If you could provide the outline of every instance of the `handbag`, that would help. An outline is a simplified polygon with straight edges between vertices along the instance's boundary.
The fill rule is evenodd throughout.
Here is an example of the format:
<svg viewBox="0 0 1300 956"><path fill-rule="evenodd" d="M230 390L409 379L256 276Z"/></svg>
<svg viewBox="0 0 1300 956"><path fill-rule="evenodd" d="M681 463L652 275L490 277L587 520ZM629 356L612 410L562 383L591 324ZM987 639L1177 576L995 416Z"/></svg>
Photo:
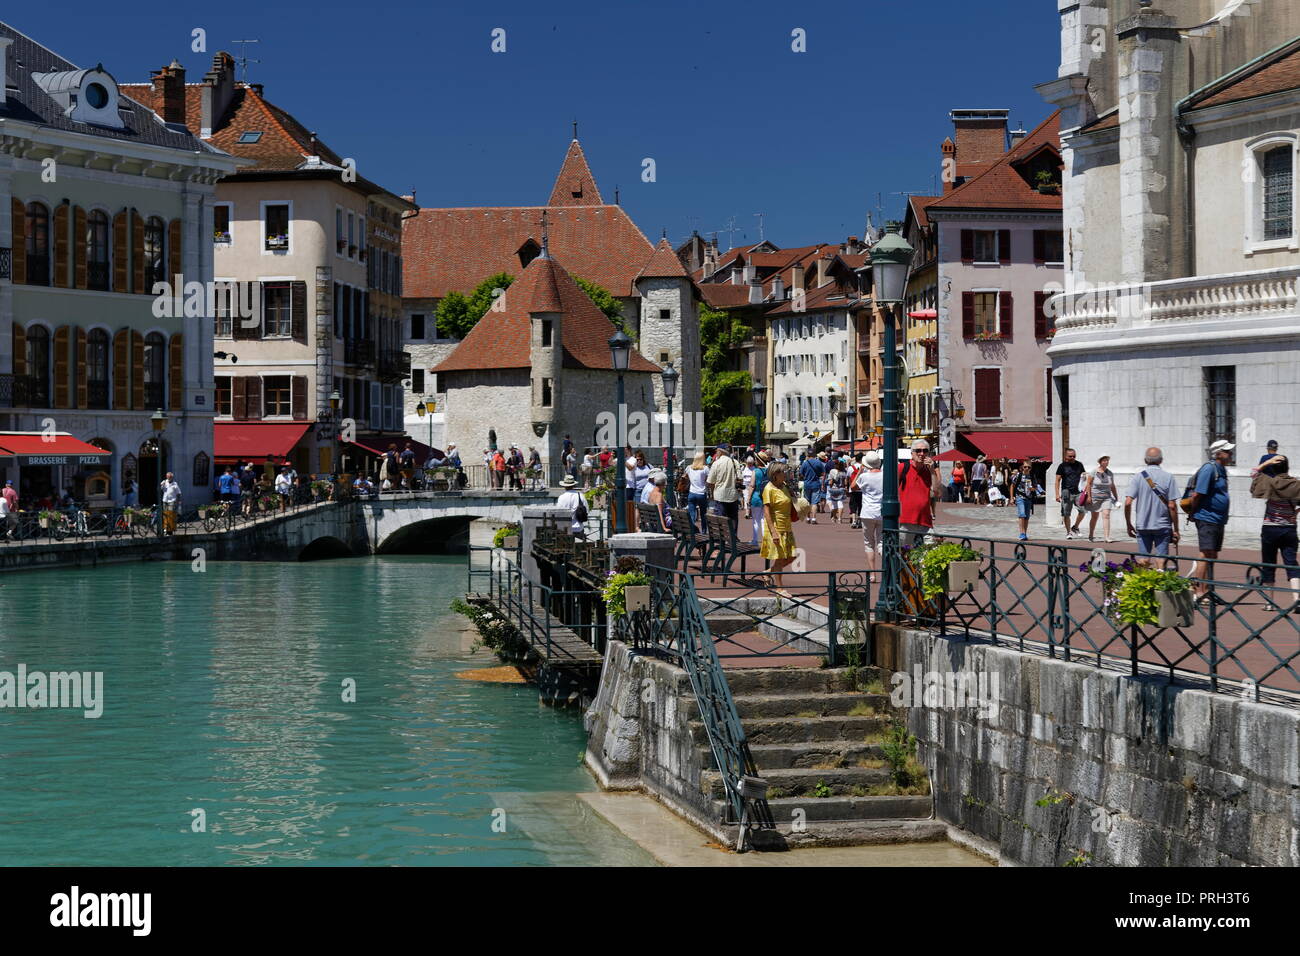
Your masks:
<svg viewBox="0 0 1300 956"><path fill-rule="evenodd" d="M675 492L679 495L684 495L688 494L690 486L689 478L684 474L680 474L675 483Z"/></svg>
<svg viewBox="0 0 1300 956"><path fill-rule="evenodd" d="M1089 498L1087 488L1079 492L1076 501L1076 505L1081 508L1088 506Z"/></svg>

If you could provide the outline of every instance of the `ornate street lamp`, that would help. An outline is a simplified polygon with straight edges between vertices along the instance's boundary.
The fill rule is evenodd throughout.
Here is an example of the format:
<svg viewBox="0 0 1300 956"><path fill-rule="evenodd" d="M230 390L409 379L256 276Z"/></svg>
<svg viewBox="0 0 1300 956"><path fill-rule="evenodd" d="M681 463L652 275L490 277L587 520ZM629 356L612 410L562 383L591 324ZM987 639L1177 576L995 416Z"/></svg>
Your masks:
<svg viewBox="0 0 1300 956"><path fill-rule="evenodd" d="M761 381L755 381L751 388L751 392L756 419L755 434L755 450L756 452L762 447L762 428L765 417L765 398L767 387Z"/></svg>
<svg viewBox="0 0 1300 956"><path fill-rule="evenodd" d="M856 433L856 425L857 413L855 407L849 406L844 413L845 422L849 432L850 438L850 462L852 462L855 455Z"/></svg>
<svg viewBox="0 0 1300 956"><path fill-rule="evenodd" d="M670 501L676 504L674 479L675 461L673 426L673 399L677 393L680 373L673 367L672 363L668 363L661 374L662 385L667 402L668 428L667 486Z"/></svg>
<svg viewBox="0 0 1300 956"><path fill-rule="evenodd" d="M885 333L884 432L884 462L882 516L883 568L877 610L878 619L893 620L900 599L898 466L899 408L897 329L898 315L904 296L908 272L914 250L898 233L899 223L887 223L887 234L872 247L870 254L874 301L883 308Z"/></svg>
<svg viewBox="0 0 1300 956"><path fill-rule="evenodd" d="M617 441L619 446L618 459L615 470L615 534L623 533L628 527L624 512L626 508L626 491L625 466L622 447L625 443L624 397L624 374L629 368L632 341L626 333L619 329L608 341L612 365L617 374L616 400L617 404Z"/></svg>
<svg viewBox="0 0 1300 956"><path fill-rule="evenodd" d="M161 487L163 475L163 447L162 436L168 421L166 414L160 408L149 418L155 435L156 455L156 477L155 492L158 504L157 509L158 514L157 525L159 538L163 533L163 503L161 495Z"/></svg>

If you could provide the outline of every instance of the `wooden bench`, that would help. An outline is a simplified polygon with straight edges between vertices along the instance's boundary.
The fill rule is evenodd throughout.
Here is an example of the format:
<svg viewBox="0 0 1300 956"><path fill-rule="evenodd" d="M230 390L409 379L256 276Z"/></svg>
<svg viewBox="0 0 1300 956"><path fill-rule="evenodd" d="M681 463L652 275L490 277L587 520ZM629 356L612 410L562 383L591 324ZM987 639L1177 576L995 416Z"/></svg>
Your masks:
<svg viewBox="0 0 1300 956"><path fill-rule="evenodd" d="M741 561L741 577L746 574L746 557L759 553L759 546L742 543L737 539L733 525L725 515L706 514L706 523L708 530L708 554L712 556L711 567L707 557L705 563L712 581L721 570L724 586L737 558Z"/></svg>
<svg viewBox="0 0 1300 956"><path fill-rule="evenodd" d="M658 508L652 504L637 502L636 507L638 518L638 531L645 533L667 533L662 524Z"/></svg>
<svg viewBox="0 0 1300 956"><path fill-rule="evenodd" d="M671 531L677 542L675 549L675 557L681 564L683 572L685 571L695 551L700 550L703 562L708 563L708 536L700 532L691 520L689 511L684 508L670 508L669 513L672 523Z"/></svg>

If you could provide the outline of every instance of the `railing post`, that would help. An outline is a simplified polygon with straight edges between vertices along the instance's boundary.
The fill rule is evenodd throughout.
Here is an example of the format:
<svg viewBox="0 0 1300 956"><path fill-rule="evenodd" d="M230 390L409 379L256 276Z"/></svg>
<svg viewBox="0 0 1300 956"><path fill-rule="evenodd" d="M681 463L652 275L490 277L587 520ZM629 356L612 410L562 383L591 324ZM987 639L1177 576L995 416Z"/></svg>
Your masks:
<svg viewBox="0 0 1300 956"><path fill-rule="evenodd" d="M829 601L828 612L828 660L830 668L837 666L838 625L839 619L837 604L837 573L831 570L828 574L828 597Z"/></svg>

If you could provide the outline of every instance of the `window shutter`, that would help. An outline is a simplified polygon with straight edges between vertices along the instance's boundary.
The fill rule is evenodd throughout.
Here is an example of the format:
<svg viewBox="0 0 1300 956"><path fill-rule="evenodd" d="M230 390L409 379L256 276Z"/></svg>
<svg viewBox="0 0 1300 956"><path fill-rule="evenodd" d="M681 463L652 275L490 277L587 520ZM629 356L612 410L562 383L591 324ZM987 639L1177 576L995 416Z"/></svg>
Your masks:
<svg viewBox="0 0 1300 956"><path fill-rule="evenodd" d="M370 382L370 407L367 416L367 420L371 428L380 428L382 419L382 409L381 390L380 383L376 382Z"/></svg>
<svg viewBox="0 0 1300 956"><path fill-rule="evenodd" d="M182 411L184 378L183 365L183 333L176 333L170 336L168 347L169 351L168 380L169 395L168 399L170 410Z"/></svg>
<svg viewBox="0 0 1300 956"><path fill-rule="evenodd" d="M133 270L132 291L136 293L142 293L146 291L145 286L144 225L143 219L137 211L131 210L131 249Z"/></svg>
<svg viewBox="0 0 1300 956"><path fill-rule="evenodd" d="M260 303L252 298L252 293L256 291L252 282L230 282L232 300L231 305L231 322L232 338L236 340L250 340L258 338L259 325L254 324L244 325L245 322L251 323L260 316ZM249 318L236 313L243 312L245 306L251 304L254 315Z"/></svg>
<svg viewBox="0 0 1300 956"><path fill-rule="evenodd" d="M1046 339L1048 326L1046 311L1046 306L1050 295L1045 292L1034 292L1034 337L1039 340Z"/></svg>
<svg viewBox="0 0 1300 956"><path fill-rule="evenodd" d="M138 410L144 410L144 342L143 337L138 331L132 330L130 334L131 354L131 408Z"/></svg>
<svg viewBox="0 0 1300 956"><path fill-rule="evenodd" d="M260 420L262 416L262 379L258 376L248 376L244 378L246 402L246 414L248 420Z"/></svg>
<svg viewBox="0 0 1300 956"><path fill-rule="evenodd" d="M26 246L25 235L26 215L25 206L19 198L11 198L11 218L12 226L11 281L15 284L26 284Z"/></svg>
<svg viewBox="0 0 1300 956"><path fill-rule="evenodd" d="M68 259L70 244L70 233L71 218L70 207L66 202L55 207L54 214L54 257L53 282L56 287L64 288L69 287L70 273Z"/></svg>
<svg viewBox="0 0 1300 956"><path fill-rule="evenodd" d="M1006 229L998 231L999 260L1000 264L1009 264L1011 260L1011 231Z"/></svg>
<svg viewBox="0 0 1300 956"><path fill-rule="evenodd" d="M70 326L62 326L56 330L53 341L54 353L54 397L53 408L69 408L71 390L69 360Z"/></svg>
<svg viewBox="0 0 1300 956"><path fill-rule="evenodd" d="M1000 405L1000 369L986 369L974 369L975 383L976 417L980 419L998 419L1002 417Z"/></svg>
<svg viewBox="0 0 1300 956"><path fill-rule="evenodd" d="M182 273L182 220L174 219L169 222L167 235L168 253L169 281L174 281L173 277Z"/></svg>
<svg viewBox="0 0 1300 956"><path fill-rule="evenodd" d="M88 254L87 231L87 215L85 209L79 206L74 209L73 224L73 284L75 288L84 289L88 287L87 270Z"/></svg>
<svg viewBox="0 0 1300 956"><path fill-rule="evenodd" d="M129 331L123 328L113 336L113 379L114 387L113 392L114 398L113 405L115 409L130 409L129 394Z"/></svg>
<svg viewBox="0 0 1300 956"><path fill-rule="evenodd" d="M12 326L12 371L15 376L23 376L27 375L26 360L26 336L24 327L15 322Z"/></svg>
<svg viewBox="0 0 1300 956"><path fill-rule="evenodd" d="M87 357L87 337L85 329L78 326L75 331L76 407L85 410L88 406L88 399L87 380L88 376Z"/></svg>
<svg viewBox="0 0 1300 956"><path fill-rule="evenodd" d="M974 258L974 235L972 230L966 229L962 229L960 233L961 253L961 258L963 262L973 262Z"/></svg>
<svg viewBox="0 0 1300 956"><path fill-rule="evenodd" d="M307 340L307 290L305 281L294 281L290 283L291 336L294 340L305 344Z"/></svg>
<svg viewBox="0 0 1300 956"><path fill-rule="evenodd" d="M123 210L114 216L112 228L113 290L119 293L126 293L129 289L128 277L129 255L127 211ZM125 408L124 402L120 407Z"/></svg>
<svg viewBox="0 0 1300 956"><path fill-rule="evenodd" d="M237 421L248 419L248 410L246 394L246 383L249 377L243 376L233 376L231 382L232 418Z"/></svg>
<svg viewBox="0 0 1300 956"><path fill-rule="evenodd" d="M305 420L307 416L307 398L308 380L306 376L293 376L291 382L291 409L293 418L297 420Z"/></svg>
<svg viewBox="0 0 1300 956"><path fill-rule="evenodd" d="M1000 310L999 333L1003 339L1011 339L1013 332L1013 294L1008 291L1001 291L999 295L999 306Z"/></svg>
<svg viewBox="0 0 1300 956"><path fill-rule="evenodd" d="M962 332L963 338L969 340L975 337L975 300L973 292L962 292Z"/></svg>
<svg viewBox="0 0 1300 956"><path fill-rule="evenodd" d="M1042 230L1033 230L1033 256L1036 264L1040 264L1046 261L1046 233Z"/></svg>

